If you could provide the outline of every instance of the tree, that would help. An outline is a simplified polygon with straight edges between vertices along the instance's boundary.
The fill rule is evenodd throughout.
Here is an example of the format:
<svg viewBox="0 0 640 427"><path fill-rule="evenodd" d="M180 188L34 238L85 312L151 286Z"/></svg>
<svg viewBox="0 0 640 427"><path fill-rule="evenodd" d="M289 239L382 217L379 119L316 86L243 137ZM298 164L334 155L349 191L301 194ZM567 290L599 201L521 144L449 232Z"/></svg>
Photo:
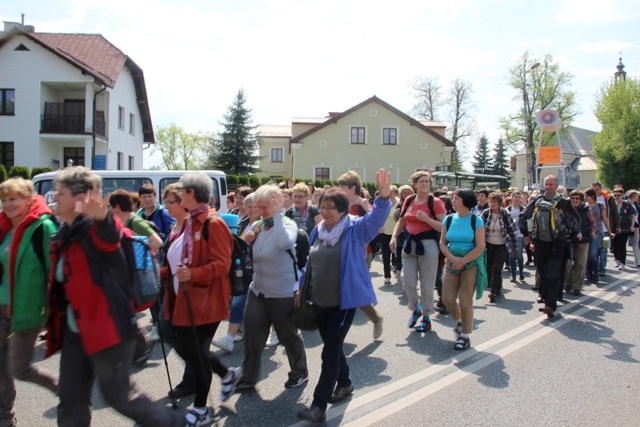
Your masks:
<svg viewBox="0 0 640 427"><path fill-rule="evenodd" d="M196 133L189 133L172 122L168 127L157 127L155 132L156 138L156 142L152 147L152 153L160 152L162 158L163 166L170 170L180 170L197 169L200 158L201 148L207 139L206 135L200 132Z"/></svg>
<svg viewBox="0 0 640 427"><path fill-rule="evenodd" d="M257 167L260 156L258 155L260 144L255 132L256 127L251 125L251 110L246 107L247 99L242 88L238 92L234 101L224 116L225 123L221 123L223 130L219 133L217 138L212 141L214 150L209 154L209 161L216 169L220 169L229 174L244 175L260 171Z"/></svg>
<svg viewBox="0 0 640 427"><path fill-rule="evenodd" d="M458 79L452 81L444 99L442 97L442 88L436 77L418 77L413 84L414 96L419 102L413 107L413 114L420 119L433 121L440 119L440 110L445 110L445 114L451 126L447 131L447 137L454 143L454 149L451 153L451 163L453 172L463 170L460 152L465 139L473 133L474 122L470 114L476 106L472 103L471 96L473 92L472 85L468 82Z"/></svg>
<svg viewBox="0 0 640 427"><path fill-rule="evenodd" d="M594 153L598 161L598 179L602 181L604 185L611 187L615 184L620 183L626 188L637 188L640 184L640 163L635 157L640 150L640 81L635 78L602 85L596 97L595 115L602 125L602 129L593 139Z"/></svg>
<svg viewBox="0 0 640 427"><path fill-rule="evenodd" d="M515 147L519 151L518 144L527 154L527 167L528 183L538 182L536 171L536 146L539 139L541 130L535 120L535 113L545 109L557 110L565 128L569 126L572 120L578 113L574 92L569 89L573 76L569 73L560 71L559 63L555 62L550 54L545 55L541 62L537 62L529 50L521 56L509 70L509 83L518 93L514 98L522 101L522 107L517 113L501 119L501 126L505 133L507 143ZM550 144L553 139L553 133L543 134L542 145Z"/></svg>
<svg viewBox="0 0 640 427"><path fill-rule="evenodd" d="M493 168L493 164L491 156L489 152L487 136L483 134L479 139L477 149L473 159L472 165L474 173L485 174L490 174Z"/></svg>
<svg viewBox="0 0 640 427"><path fill-rule="evenodd" d="M510 172L509 167L509 161L506 154L506 148L503 137L500 137L497 142L494 149L494 161L493 166L491 170L491 174L495 175L499 175L508 177Z"/></svg>
<svg viewBox="0 0 640 427"><path fill-rule="evenodd" d="M449 120L452 125L449 132L449 139L453 142L454 146L451 157L452 170L455 172L463 170L462 163L460 156L460 142L465 138L471 136L475 122L470 118L470 113L476 106L470 101L473 90L471 83L456 78L452 83L447 99L447 103L450 107Z"/></svg>
<svg viewBox="0 0 640 427"><path fill-rule="evenodd" d="M441 86L438 81L437 77L429 76L431 77L417 77L413 85L414 92L414 97L419 101L414 107L414 115L424 120L435 121L437 116L437 112L443 104L441 97Z"/></svg>

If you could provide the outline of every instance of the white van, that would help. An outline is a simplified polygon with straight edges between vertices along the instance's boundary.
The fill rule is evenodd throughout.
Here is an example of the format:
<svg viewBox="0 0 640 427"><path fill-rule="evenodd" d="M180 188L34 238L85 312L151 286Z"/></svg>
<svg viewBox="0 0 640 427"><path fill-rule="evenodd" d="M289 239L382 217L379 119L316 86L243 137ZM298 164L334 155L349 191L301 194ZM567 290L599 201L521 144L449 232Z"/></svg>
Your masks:
<svg viewBox="0 0 640 427"><path fill-rule="evenodd" d="M165 187L170 184L178 181L181 176L188 171L183 171L176 170L168 171L146 170L95 170L94 173L102 177L103 185L103 194L108 194L117 189L124 189L131 192L137 192L140 187L144 184L152 184L156 190L158 197L158 201L162 203L162 197ZM223 171L209 170L201 170L206 174L211 177L213 184L212 205L219 213L227 213L227 190L226 175ZM46 195L53 190L53 180L58 172L50 172L41 174L34 176L33 181L37 194Z"/></svg>

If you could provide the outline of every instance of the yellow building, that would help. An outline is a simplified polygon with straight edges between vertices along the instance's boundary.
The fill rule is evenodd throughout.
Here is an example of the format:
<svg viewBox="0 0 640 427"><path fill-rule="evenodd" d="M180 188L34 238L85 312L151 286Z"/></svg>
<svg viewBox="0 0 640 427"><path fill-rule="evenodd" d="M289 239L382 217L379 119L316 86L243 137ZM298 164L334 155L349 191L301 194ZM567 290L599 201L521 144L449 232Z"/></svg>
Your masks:
<svg viewBox="0 0 640 427"><path fill-rule="evenodd" d="M374 182L376 172L380 167L390 171L394 182L405 183L416 170L435 170L437 165L450 164L453 143L445 137L445 124L438 122L422 122L416 120L375 96L341 113L329 113L328 117L306 119L294 118L290 126L258 126L257 133L261 140L260 157L260 176L291 177L302 179L335 179L348 170L357 171L365 182Z"/></svg>

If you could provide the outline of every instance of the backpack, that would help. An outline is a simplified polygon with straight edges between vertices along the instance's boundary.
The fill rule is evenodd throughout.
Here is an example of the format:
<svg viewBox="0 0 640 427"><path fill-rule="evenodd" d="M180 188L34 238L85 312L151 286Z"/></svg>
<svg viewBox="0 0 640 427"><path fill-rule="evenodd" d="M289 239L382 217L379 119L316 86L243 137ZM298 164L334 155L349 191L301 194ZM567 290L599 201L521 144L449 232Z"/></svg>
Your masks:
<svg viewBox="0 0 640 427"><path fill-rule="evenodd" d="M417 194L412 194L412 195L408 197L403 206L400 213L399 218L402 218L405 214L410 204L414 201L417 196ZM429 210L434 217L435 219L434 206L434 195L430 194L427 201Z"/></svg>
<svg viewBox="0 0 640 427"><path fill-rule="evenodd" d="M151 307L156 301L160 287L160 268L153 252L149 246L147 236L136 236L129 228L123 228L123 234L120 240L121 247L128 269L129 284L130 282L129 292L133 300L135 310L139 312Z"/></svg>
<svg viewBox="0 0 640 427"><path fill-rule="evenodd" d="M251 245L237 235L232 233L234 241L233 249L231 259L231 266L228 274L231 286L231 296L239 296L247 294L250 285L252 281L253 273L253 266L252 249ZM218 214L214 214L205 220L202 231L202 238L207 242L209 235L209 225L211 218Z"/></svg>
<svg viewBox="0 0 640 427"><path fill-rule="evenodd" d="M545 242L550 242L559 237L566 238L568 234L568 230L564 220L564 215L557 206L560 200L558 196L554 197L550 202L546 200L541 196L536 199L533 218L533 226L532 233L533 237Z"/></svg>
<svg viewBox="0 0 640 427"><path fill-rule="evenodd" d="M444 220L444 225L446 226L447 230L449 229L452 221L452 218L453 214L449 214ZM471 227L475 234L476 226L477 216L478 215L473 214L472 213L471 222ZM474 236L474 241L475 239L475 235Z"/></svg>

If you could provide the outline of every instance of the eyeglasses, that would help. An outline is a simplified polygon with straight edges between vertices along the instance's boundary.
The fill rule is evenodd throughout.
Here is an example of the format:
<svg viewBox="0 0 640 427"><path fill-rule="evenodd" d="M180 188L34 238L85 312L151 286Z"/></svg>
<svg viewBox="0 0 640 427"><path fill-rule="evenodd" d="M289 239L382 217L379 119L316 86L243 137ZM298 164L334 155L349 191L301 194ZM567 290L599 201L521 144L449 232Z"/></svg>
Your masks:
<svg viewBox="0 0 640 427"><path fill-rule="evenodd" d="M614 193L614 196L617 197L622 197L622 194L620 193Z"/></svg>
<svg viewBox="0 0 640 427"><path fill-rule="evenodd" d="M337 209L336 206L320 206L319 209L320 211L335 210Z"/></svg>
<svg viewBox="0 0 640 427"><path fill-rule="evenodd" d="M165 200L163 203L164 206L167 207L172 205L179 202L177 201L179 200L168 201L170 200Z"/></svg>

